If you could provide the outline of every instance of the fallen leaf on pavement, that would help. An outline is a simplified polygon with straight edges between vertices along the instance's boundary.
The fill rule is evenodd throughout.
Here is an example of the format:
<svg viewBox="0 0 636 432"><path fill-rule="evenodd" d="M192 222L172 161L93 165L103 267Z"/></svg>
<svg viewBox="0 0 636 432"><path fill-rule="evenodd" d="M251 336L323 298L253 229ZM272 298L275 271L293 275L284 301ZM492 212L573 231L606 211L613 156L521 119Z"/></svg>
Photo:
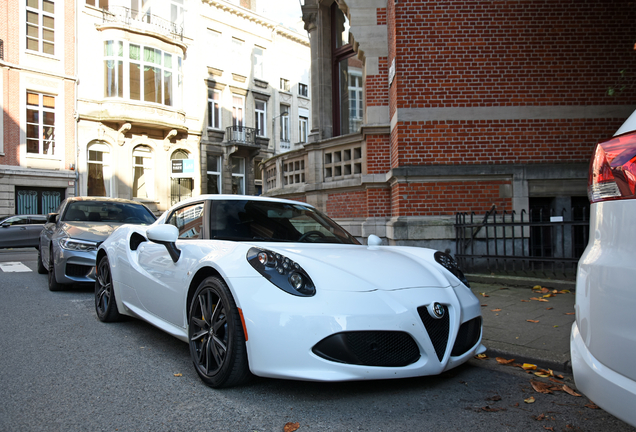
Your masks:
<svg viewBox="0 0 636 432"><path fill-rule="evenodd" d="M484 297L488 297L490 296L485 293L479 293Z"/></svg>
<svg viewBox="0 0 636 432"><path fill-rule="evenodd" d="M475 355L477 356L473 356L477 359L484 360L482 359L486 359L489 357L484 353L480 354Z"/></svg>
<svg viewBox="0 0 636 432"><path fill-rule="evenodd" d="M541 421L546 417L545 414L541 413L543 414L539 414L541 415L535 417L535 420L540 421Z"/></svg>
<svg viewBox="0 0 636 432"><path fill-rule="evenodd" d="M289 422L284 425L284 432L293 432L299 429L300 428L300 424L297 422L295 423Z"/></svg>
<svg viewBox="0 0 636 432"><path fill-rule="evenodd" d="M588 402L590 403L583 405L586 407L592 409L599 409L599 406L598 406L594 403L591 401Z"/></svg>
<svg viewBox="0 0 636 432"><path fill-rule="evenodd" d="M503 309L498 308L497 309L493 309L490 311L497 312L498 312L502 310Z"/></svg>
<svg viewBox="0 0 636 432"><path fill-rule="evenodd" d="M183 375L180 373L175 373L174 376L176 377L180 377Z"/></svg>
<svg viewBox="0 0 636 432"><path fill-rule="evenodd" d="M521 299L523 300L519 300L522 302L529 302L529 300Z"/></svg>
<svg viewBox="0 0 636 432"><path fill-rule="evenodd" d="M551 310L554 308L552 307L547 307L546 310Z"/></svg>
<svg viewBox="0 0 636 432"><path fill-rule="evenodd" d="M558 384L563 384L563 381L561 381L555 378L549 378L549 381L551 381Z"/></svg>
<svg viewBox="0 0 636 432"><path fill-rule="evenodd" d="M489 406L486 406L481 408L482 411L491 412L504 411L507 409L505 408L493 408Z"/></svg>
<svg viewBox="0 0 636 432"><path fill-rule="evenodd" d="M565 315L575 315L575 312L567 312L569 313L565 313Z"/></svg>
<svg viewBox="0 0 636 432"><path fill-rule="evenodd" d="M534 300L537 301L540 299L537 297L531 297L530 300Z"/></svg>
<svg viewBox="0 0 636 432"><path fill-rule="evenodd" d="M528 319L527 322L535 323L539 323L541 321L537 320L532 320Z"/></svg>
<svg viewBox="0 0 636 432"><path fill-rule="evenodd" d="M531 384L534 390L540 393L547 394L553 393L550 389L550 385L545 383L533 380L532 379Z"/></svg>
<svg viewBox="0 0 636 432"><path fill-rule="evenodd" d="M546 378L550 377L549 373L548 373L545 371L538 371L533 374L535 375L542 378Z"/></svg>
<svg viewBox="0 0 636 432"><path fill-rule="evenodd" d="M533 364L524 363L521 367L525 370L536 370L537 368L537 366Z"/></svg>
<svg viewBox="0 0 636 432"><path fill-rule="evenodd" d="M507 359L500 357L496 357L496 361L500 364L509 364L513 363L515 359Z"/></svg>
<svg viewBox="0 0 636 432"><path fill-rule="evenodd" d="M558 292L563 294L567 293L570 293L570 290L562 290Z"/></svg>
<svg viewBox="0 0 636 432"><path fill-rule="evenodd" d="M539 298L541 299L537 299L541 302L548 302L550 301L544 298Z"/></svg>
<svg viewBox="0 0 636 432"><path fill-rule="evenodd" d="M562 388L562 390L573 396L578 397L582 396L576 392L571 388L564 384Z"/></svg>
<svg viewBox="0 0 636 432"><path fill-rule="evenodd" d="M555 295L550 293L551 294L547 294L542 297L545 298L555 297Z"/></svg>
<svg viewBox="0 0 636 432"><path fill-rule="evenodd" d="M543 426L544 429L547 430L555 432L554 431L554 427Z"/></svg>
<svg viewBox="0 0 636 432"><path fill-rule="evenodd" d="M530 397L526 399L524 399L524 401L525 403L530 404L535 402L535 398L534 397Z"/></svg>
<svg viewBox="0 0 636 432"><path fill-rule="evenodd" d="M535 285L533 288L533 290L540 290L543 288L539 285Z"/></svg>

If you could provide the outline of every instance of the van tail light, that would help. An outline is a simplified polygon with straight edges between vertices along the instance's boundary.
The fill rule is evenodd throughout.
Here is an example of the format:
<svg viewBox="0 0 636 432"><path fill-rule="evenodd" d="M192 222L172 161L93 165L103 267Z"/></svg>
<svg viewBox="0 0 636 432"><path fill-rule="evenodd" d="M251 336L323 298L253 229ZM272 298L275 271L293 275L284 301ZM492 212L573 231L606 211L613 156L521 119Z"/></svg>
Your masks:
<svg viewBox="0 0 636 432"><path fill-rule="evenodd" d="M590 166L588 186L588 194L590 202L636 198L636 133L628 133L597 144Z"/></svg>

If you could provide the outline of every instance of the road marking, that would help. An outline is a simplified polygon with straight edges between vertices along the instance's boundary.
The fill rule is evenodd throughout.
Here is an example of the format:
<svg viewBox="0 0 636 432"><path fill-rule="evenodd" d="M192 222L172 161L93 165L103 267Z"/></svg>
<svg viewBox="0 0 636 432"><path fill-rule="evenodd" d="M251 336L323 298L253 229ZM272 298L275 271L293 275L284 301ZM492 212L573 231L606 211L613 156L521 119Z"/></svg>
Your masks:
<svg viewBox="0 0 636 432"><path fill-rule="evenodd" d="M20 262L6 262L8 263L4 263L0 264L0 269L5 272L31 272L32 270Z"/></svg>

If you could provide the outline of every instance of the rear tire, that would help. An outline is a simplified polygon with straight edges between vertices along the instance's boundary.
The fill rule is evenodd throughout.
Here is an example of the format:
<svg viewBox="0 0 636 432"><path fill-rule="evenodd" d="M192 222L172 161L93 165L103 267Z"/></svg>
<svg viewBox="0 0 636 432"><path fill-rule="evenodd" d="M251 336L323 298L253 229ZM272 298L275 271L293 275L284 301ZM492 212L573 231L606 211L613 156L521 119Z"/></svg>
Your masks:
<svg viewBox="0 0 636 432"><path fill-rule="evenodd" d="M195 369L203 382L207 385L214 388L230 387L245 383L252 377L249 370L244 331L238 309L228 287L219 277L208 277L200 284L195 293L190 306L189 321L189 337L190 351Z"/></svg>
<svg viewBox="0 0 636 432"><path fill-rule="evenodd" d="M103 322L113 322L120 321L122 317L118 311L115 296L112 280L112 276L108 258L109 257L105 256L100 260L96 269L95 294L95 307L98 318Z"/></svg>
<svg viewBox="0 0 636 432"><path fill-rule="evenodd" d="M60 291L63 289L64 285L57 282L56 276L55 265L54 260L53 249L50 250L49 260L48 283L48 287L50 291Z"/></svg>

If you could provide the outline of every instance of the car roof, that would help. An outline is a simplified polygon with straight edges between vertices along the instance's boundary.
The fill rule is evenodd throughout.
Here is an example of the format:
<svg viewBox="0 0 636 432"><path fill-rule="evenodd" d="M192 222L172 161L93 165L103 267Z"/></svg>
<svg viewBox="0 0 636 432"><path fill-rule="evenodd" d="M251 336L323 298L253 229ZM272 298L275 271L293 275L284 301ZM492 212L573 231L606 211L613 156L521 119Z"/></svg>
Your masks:
<svg viewBox="0 0 636 432"><path fill-rule="evenodd" d="M143 203L136 201L126 199L118 198L104 197L82 196L78 196L74 197L70 197L65 200L67 203L72 202L79 202L84 201L89 202L93 202L97 201L102 202L115 202L132 204L143 205Z"/></svg>
<svg viewBox="0 0 636 432"><path fill-rule="evenodd" d="M186 199L174 205L174 207L186 204L192 202L198 202L204 200L210 200L214 201L223 200L246 200L250 201L273 202L292 204L298 204L313 208L313 206L304 202L286 199L279 198L258 196L246 195L224 194L204 194Z"/></svg>

